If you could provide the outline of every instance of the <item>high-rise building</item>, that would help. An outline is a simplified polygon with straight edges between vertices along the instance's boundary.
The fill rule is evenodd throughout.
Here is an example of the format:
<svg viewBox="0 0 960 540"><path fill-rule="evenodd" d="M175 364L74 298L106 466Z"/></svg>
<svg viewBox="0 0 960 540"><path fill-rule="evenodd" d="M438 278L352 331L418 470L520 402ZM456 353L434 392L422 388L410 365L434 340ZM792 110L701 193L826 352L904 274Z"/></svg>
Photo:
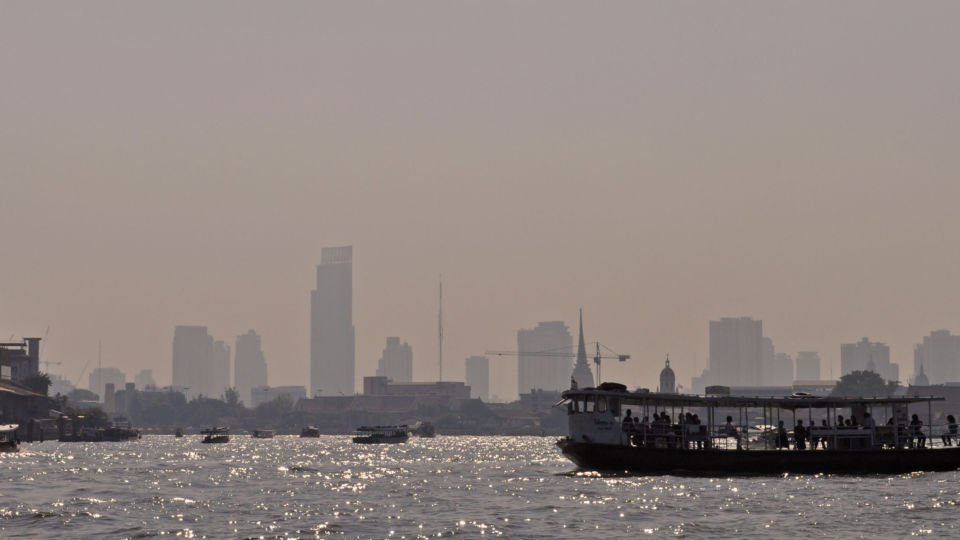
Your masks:
<svg viewBox="0 0 960 540"><path fill-rule="evenodd" d="M155 389L157 386L152 374L152 369L144 369L134 376L135 387L140 390L144 390Z"/></svg>
<svg viewBox="0 0 960 540"><path fill-rule="evenodd" d="M186 399L191 399L199 395L212 396L213 381L211 375L213 368L213 355L214 339L208 334L206 326L176 326L175 331L173 345L172 386L185 389Z"/></svg>
<svg viewBox="0 0 960 540"><path fill-rule="evenodd" d="M394 382L412 382L413 360L412 353L412 349L408 343L401 343L400 337L387 337L385 346L376 371L376 376L386 376Z"/></svg>
<svg viewBox="0 0 960 540"><path fill-rule="evenodd" d="M253 406L251 390L255 387L264 387L268 385L268 371L261 345L261 337L252 329L246 333L238 336L235 343L235 365L234 369L235 379L234 383L240 400L249 407Z"/></svg>
<svg viewBox="0 0 960 540"><path fill-rule="evenodd" d="M231 386L230 368L231 362L231 351L229 346L224 341L218 340L214 342L213 353L212 368L210 378L210 389L209 397L215 398L219 398L225 395L226 389Z"/></svg>
<svg viewBox="0 0 960 540"><path fill-rule="evenodd" d="M890 362L890 350L886 344L878 342L870 342L865 336L860 342L841 345L841 375L845 375L855 371L872 371L878 374L885 380L899 381L899 365Z"/></svg>
<svg viewBox="0 0 960 540"><path fill-rule="evenodd" d="M820 380L821 375L820 358L817 352L808 351L797 352L796 363L796 379L807 381Z"/></svg>
<svg viewBox="0 0 960 540"><path fill-rule="evenodd" d="M765 376L765 384L769 386L792 386L794 379L794 366L792 357L788 354L784 353L775 353L771 364L765 364L763 368Z"/></svg>
<svg viewBox="0 0 960 540"><path fill-rule="evenodd" d="M702 378L705 385L748 386L761 386L763 379L762 361L764 352L762 321L746 317L738 318L722 318L718 321L709 321L709 366Z"/></svg>
<svg viewBox="0 0 960 540"><path fill-rule="evenodd" d="M111 367L105 367L103 368L96 368L91 371L88 377L88 389L98 395L101 402L105 400L105 388L108 384L112 384L114 388L123 388L126 381L126 374L117 368Z"/></svg>
<svg viewBox="0 0 960 540"><path fill-rule="evenodd" d="M317 287L311 294L311 340L310 395L351 395L355 393L355 332L352 320L352 246L323 248L321 252L321 263L317 268Z"/></svg>
<svg viewBox="0 0 960 540"><path fill-rule="evenodd" d="M930 384L941 384L949 382L960 382L960 336L951 334L949 330L937 330L931 332L929 336L925 336L922 343L915 346L914 353L914 373L916 378L922 371Z"/></svg>
<svg viewBox="0 0 960 540"><path fill-rule="evenodd" d="M465 361L465 383L471 390L471 398L478 398L485 402L489 401L489 359L484 356L470 356Z"/></svg>
<svg viewBox="0 0 960 540"><path fill-rule="evenodd" d="M573 344L571 335L566 325L561 321L539 322L535 329L522 329L518 331L518 390L521 394L536 390L559 391L569 388L570 378L573 366L571 354Z"/></svg>

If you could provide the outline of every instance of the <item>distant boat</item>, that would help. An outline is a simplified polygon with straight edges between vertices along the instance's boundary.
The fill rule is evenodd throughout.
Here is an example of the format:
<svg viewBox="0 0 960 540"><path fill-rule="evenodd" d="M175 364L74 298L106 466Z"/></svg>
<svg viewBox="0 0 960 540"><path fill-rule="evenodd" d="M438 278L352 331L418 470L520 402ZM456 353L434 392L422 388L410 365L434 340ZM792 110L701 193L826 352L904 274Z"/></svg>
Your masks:
<svg viewBox="0 0 960 540"><path fill-rule="evenodd" d="M180 427L176 428L174 435L177 438L182 438L184 435L183 431Z"/></svg>
<svg viewBox="0 0 960 540"><path fill-rule="evenodd" d="M275 430L255 429L252 433L252 438L266 439L273 438L275 434Z"/></svg>
<svg viewBox="0 0 960 540"><path fill-rule="evenodd" d="M397 426L362 426L356 429L357 435L352 438L354 443L366 444L402 443L407 441L409 437L408 428L407 424Z"/></svg>
<svg viewBox="0 0 960 540"><path fill-rule="evenodd" d="M431 438L435 436L435 427L432 423L428 422L419 422L415 424L411 430L411 434L424 438Z"/></svg>
<svg viewBox="0 0 960 540"><path fill-rule="evenodd" d="M16 436L15 431L19 426L16 424L10 424L6 425L0 425L0 452L18 452L20 448L19 440Z"/></svg>
<svg viewBox="0 0 960 540"><path fill-rule="evenodd" d="M315 426L307 426L302 429L300 436L302 438L318 438L320 435L320 430Z"/></svg>
<svg viewBox="0 0 960 540"><path fill-rule="evenodd" d="M229 427L212 427L210 428L204 429L200 432L204 437L201 442L204 443L224 443L229 442Z"/></svg>

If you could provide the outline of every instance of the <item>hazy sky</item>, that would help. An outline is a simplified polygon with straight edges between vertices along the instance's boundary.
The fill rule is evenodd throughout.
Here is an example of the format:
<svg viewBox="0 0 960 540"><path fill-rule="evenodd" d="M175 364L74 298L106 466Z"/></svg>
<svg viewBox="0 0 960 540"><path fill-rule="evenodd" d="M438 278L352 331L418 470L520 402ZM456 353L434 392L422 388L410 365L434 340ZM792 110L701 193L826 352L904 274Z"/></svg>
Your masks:
<svg viewBox="0 0 960 540"><path fill-rule="evenodd" d="M437 276L444 275L445 375L461 378L464 357L492 349L516 349L516 331L542 320L566 320L574 333L578 306L584 307L587 337L634 357L626 364L605 366L604 379L652 387L667 352L682 385L705 366L709 319L745 315L760 318L779 351L817 350L838 375L840 344L864 337L887 342L904 378L912 374L912 346L933 328L960 330L960 177L960 35L958 2L242 2L1 2L0 16L0 337L40 335L50 326L44 357L64 363L49 370L85 382L103 339L103 363L133 373L150 366L160 384L170 384L173 326L196 323L230 344L250 327L261 333L272 384L303 384L309 371L309 295L323 246L353 244L358 377L373 374L387 336L398 335L413 346L415 379L436 379ZM494 394L516 392L515 359L494 359Z"/></svg>

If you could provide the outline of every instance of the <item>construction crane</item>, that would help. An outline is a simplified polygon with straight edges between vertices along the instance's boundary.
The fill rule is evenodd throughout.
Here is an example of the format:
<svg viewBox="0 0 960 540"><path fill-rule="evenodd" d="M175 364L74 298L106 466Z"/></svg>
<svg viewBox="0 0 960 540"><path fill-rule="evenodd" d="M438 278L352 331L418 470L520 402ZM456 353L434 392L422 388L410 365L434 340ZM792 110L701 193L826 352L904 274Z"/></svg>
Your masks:
<svg viewBox="0 0 960 540"><path fill-rule="evenodd" d="M579 353L570 352L563 350L549 350L547 351L528 352L524 351L484 351L487 355L516 357L525 356L556 357L565 358L577 358ZM605 359L623 362L629 359L631 355L619 354L598 342L591 342L586 345L595 345L596 353L593 360L597 367L597 381L598 385L602 381L601 374L601 360ZM601 348L608 352L605 354L601 354Z"/></svg>
<svg viewBox="0 0 960 540"><path fill-rule="evenodd" d="M48 325L41 340L39 353L41 357L45 357L43 353L46 344L50 329L50 326ZM63 362L54 362L45 360L39 362L45 365L45 372L49 374L49 367L52 365L61 365Z"/></svg>

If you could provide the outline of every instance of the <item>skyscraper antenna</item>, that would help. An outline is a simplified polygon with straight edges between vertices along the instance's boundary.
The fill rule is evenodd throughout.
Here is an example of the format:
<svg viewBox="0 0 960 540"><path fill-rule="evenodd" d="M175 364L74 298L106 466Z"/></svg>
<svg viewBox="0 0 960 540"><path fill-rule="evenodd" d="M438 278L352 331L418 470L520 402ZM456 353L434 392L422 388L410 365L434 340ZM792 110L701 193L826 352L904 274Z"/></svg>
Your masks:
<svg viewBox="0 0 960 540"><path fill-rule="evenodd" d="M438 358L439 376L438 381L442 382L443 379L442 374L442 370L443 336L443 323L442 300L442 274L439 277L439 298L438 321Z"/></svg>

